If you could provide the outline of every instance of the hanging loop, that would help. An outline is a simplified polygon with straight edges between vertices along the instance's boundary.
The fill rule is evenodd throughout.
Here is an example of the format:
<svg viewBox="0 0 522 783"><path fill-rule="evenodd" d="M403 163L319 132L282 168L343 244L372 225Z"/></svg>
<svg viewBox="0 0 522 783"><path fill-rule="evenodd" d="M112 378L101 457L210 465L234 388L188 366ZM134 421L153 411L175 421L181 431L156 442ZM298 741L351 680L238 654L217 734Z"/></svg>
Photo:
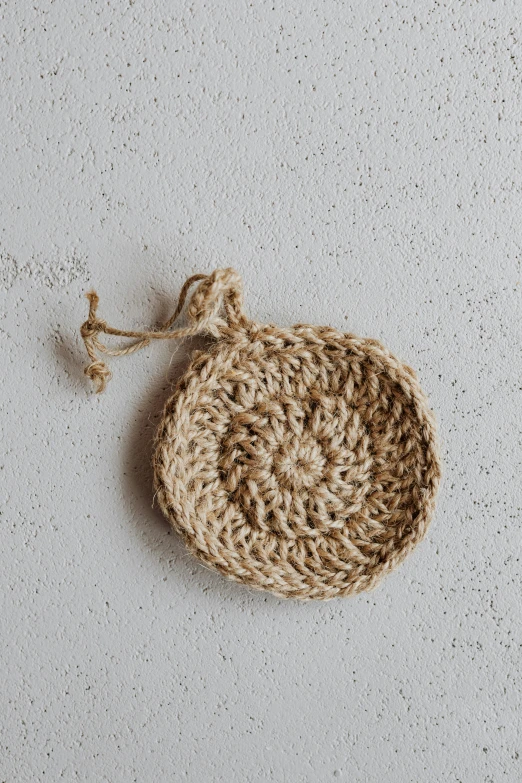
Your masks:
<svg viewBox="0 0 522 783"><path fill-rule="evenodd" d="M186 281L180 293L177 306L172 316L158 329L146 331L123 330L112 327L97 316L99 298L94 290L86 294L90 304L88 318L81 327L80 332L91 362L85 369L85 374L94 382L97 393L104 391L111 374L107 366L97 355L101 353L112 356L121 356L136 352L156 339L177 339L205 333L218 337L224 328L239 329L248 324L243 310L242 291L242 279L233 268L217 269L209 275L195 274ZM182 310L190 287L200 281L190 301L187 312L189 325L170 331ZM99 333L135 339L128 345L112 349L99 341ZM224 307L225 317L221 317L220 312Z"/></svg>

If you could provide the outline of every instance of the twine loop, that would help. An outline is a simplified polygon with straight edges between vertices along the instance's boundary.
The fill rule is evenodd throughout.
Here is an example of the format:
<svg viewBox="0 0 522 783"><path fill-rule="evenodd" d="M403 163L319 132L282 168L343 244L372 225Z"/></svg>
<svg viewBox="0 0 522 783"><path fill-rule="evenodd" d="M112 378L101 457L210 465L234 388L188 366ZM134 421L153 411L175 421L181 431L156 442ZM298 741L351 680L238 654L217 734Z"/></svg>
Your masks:
<svg viewBox="0 0 522 783"><path fill-rule="evenodd" d="M176 308L172 316L157 329L145 331L127 330L118 329L110 326L96 315L100 297L93 291L86 294L90 304L88 317L81 327L80 332L91 362L86 366L84 373L93 381L97 393L103 392L112 374L106 364L97 355L103 353L110 356L121 356L136 352L150 344L151 340L160 339L177 339L207 333L218 338L224 328L240 329L245 327L247 320L243 310L241 278L233 268L217 269L209 275L199 274L194 275L187 280L181 290ZM182 311L189 290L196 281L200 283L191 298L187 312L189 326L170 330ZM134 339L134 343L118 348L111 348L102 343L98 337L100 333ZM225 317L221 317L220 312L224 307Z"/></svg>
<svg viewBox="0 0 522 783"><path fill-rule="evenodd" d="M228 326L238 325L246 320L243 312L242 291L242 281L238 273L232 268L219 269L202 281L194 293L189 304L187 313L189 321L204 328L212 324L221 325L222 323L218 317L220 309L224 305Z"/></svg>

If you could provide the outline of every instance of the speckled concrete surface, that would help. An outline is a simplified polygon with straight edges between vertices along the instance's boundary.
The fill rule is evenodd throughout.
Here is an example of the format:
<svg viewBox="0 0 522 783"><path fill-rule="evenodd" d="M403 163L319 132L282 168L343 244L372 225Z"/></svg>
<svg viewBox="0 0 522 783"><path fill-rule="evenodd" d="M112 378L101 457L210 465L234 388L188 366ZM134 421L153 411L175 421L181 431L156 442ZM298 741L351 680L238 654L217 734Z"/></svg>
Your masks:
<svg viewBox="0 0 522 783"><path fill-rule="evenodd" d="M3 354L0 583L2 600L0 781L17 781L262 781L320 783L331 779L401 783L516 781L522 779L520 545L522 146L520 8L517 2L338 2L298 3L46 2L1 2L0 346ZM84 356L77 329L86 316L85 289L97 286L103 316L117 325L139 328L166 317L187 274L233 264L244 274L249 312L259 320L326 323L380 339L417 369L439 419L446 471L438 509L426 542L373 594L324 605L286 603L225 582L192 561L152 504L149 450L159 411L188 353L164 344L112 363L114 378L105 396L93 397L81 372Z"/></svg>

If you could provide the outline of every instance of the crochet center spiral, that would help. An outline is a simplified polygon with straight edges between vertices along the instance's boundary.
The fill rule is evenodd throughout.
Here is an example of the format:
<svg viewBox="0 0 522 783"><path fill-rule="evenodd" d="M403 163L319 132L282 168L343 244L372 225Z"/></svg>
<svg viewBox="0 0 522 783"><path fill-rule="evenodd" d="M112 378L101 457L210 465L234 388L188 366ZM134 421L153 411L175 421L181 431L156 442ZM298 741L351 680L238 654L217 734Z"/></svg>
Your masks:
<svg viewBox="0 0 522 783"><path fill-rule="evenodd" d="M396 567L424 536L433 511L440 471L434 420L412 369L399 362L380 343L328 328L300 324L290 329L248 321L242 310L241 281L235 270L217 270L200 283L188 307L189 325L183 333L207 332L215 341L195 358L166 405L157 436L153 462L158 503L169 521L180 532L192 552L208 566L237 581L287 597L322 599L352 594L374 587L386 573ZM161 334L184 336L179 332L122 333L139 339L139 345ZM96 348L109 352L95 337ZM97 330L95 315L89 325Z"/></svg>

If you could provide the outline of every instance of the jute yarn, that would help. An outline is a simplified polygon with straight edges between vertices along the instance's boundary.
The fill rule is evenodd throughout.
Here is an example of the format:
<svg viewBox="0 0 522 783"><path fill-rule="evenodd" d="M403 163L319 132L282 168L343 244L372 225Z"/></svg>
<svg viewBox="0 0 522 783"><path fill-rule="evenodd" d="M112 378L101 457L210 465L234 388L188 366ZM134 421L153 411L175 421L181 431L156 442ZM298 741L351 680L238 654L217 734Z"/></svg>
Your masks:
<svg viewBox="0 0 522 783"><path fill-rule="evenodd" d="M332 328L300 324L290 328L259 324L246 318L243 310L241 278L232 268L190 278L183 288L175 314L158 330L139 332L114 329L97 317L98 296L91 292L89 317L80 330L91 360L85 372L102 391L111 375L97 354L121 355L135 351L154 340L205 334L212 338L209 348L197 353L166 404L157 435L153 459L155 491L160 507L172 526L181 534L191 552L206 565L239 582L286 597L324 600L375 588L384 575L398 566L424 536L431 518L440 477L440 464L434 419L413 370L392 356L379 342L340 332ZM171 331L192 283L199 282L187 308L188 326ZM109 348L99 341L99 333L136 339L124 348Z"/></svg>

